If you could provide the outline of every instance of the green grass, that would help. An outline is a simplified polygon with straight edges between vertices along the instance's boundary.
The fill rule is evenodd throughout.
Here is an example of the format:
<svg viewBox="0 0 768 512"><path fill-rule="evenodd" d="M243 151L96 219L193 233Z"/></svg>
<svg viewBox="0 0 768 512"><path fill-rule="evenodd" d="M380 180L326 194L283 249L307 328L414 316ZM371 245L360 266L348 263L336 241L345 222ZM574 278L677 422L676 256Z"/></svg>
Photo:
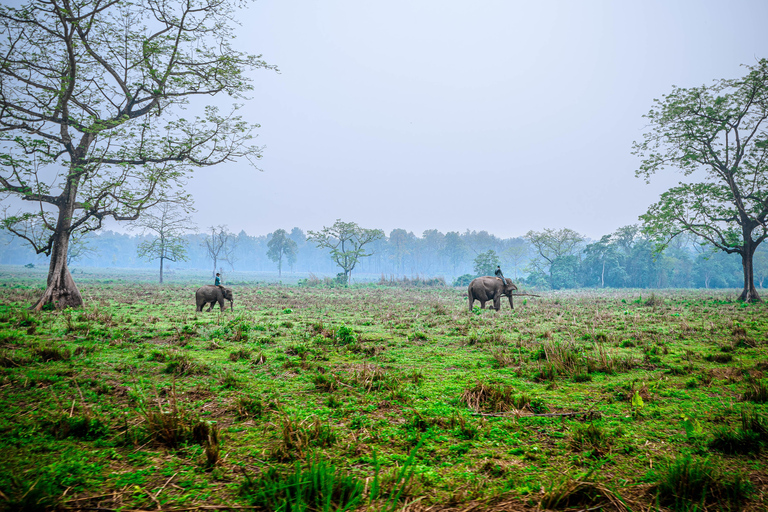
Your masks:
<svg viewBox="0 0 768 512"><path fill-rule="evenodd" d="M0 289L0 496L0 510L34 510L53 506L152 509L203 505L263 505L286 510L397 509L417 499L419 504L517 503L521 506L692 510L721 502L735 510L762 510L766 505L768 419L768 307L734 302L735 291L610 291L550 292L500 312L467 310L464 290L369 286L349 289L303 288L275 285L235 285L235 312L194 313L194 284L135 285L125 277L83 279L79 284L88 305L80 310L31 313L26 309L41 291L43 276L32 276Z"/></svg>

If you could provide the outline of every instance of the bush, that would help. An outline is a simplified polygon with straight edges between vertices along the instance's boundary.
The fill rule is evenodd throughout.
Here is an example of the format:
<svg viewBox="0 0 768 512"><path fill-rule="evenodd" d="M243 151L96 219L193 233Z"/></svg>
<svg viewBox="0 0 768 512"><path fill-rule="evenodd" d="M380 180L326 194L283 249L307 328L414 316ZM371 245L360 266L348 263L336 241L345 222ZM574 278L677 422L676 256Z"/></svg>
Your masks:
<svg viewBox="0 0 768 512"><path fill-rule="evenodd" d="M470 283L476 276L469 274L465 274L456 278L453 284L454 287L467 287Z"/></svg>
<svg viewBox="0 0 768 512"><path fill-rule="evenodd" d="M353 476L336 469L332 464L318 459L309 460L308 466L303 470L298 462L291 473L282 473L273 467L269 469L255 481L248 477L240 490L241 495L245 496L253 505L267 510L282 511L297 511L312 510L319 511L342 510L355 510L361 503L366 483Z"/></svg>
<svg viewBox="0 0 768 512"><path fill-rule="evenodd" d="M706 460L696 460L687 455L663 465L654 475L656 482L653 488L656 494L658 502L677 511L693 511L712 505L722 510L739 510L741 502L745 500L751 488L751 484L740 475L728 475L722 474Z"/></svg>

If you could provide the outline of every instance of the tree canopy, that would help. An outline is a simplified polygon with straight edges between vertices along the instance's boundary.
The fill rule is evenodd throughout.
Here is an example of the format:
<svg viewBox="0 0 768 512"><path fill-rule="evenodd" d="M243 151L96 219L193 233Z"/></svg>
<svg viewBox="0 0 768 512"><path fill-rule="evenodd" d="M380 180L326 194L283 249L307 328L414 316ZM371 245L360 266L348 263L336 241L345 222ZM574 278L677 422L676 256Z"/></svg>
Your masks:
<svg viewBox="0 0 768 512"><path fill-rule="evenodd" d="M336 264L343 269L345 283L349 283L350 274L361 258L369 256L373 253L366 253L364 247L369 244L386 236L381 229L370 229L362 228L353 222L344 222L338 218L332 227L324 227L320 232L308 231L308 239L319 247L329 249L331 257Z"/></svg>
<svg viewBox="0 0 768 512"><path fill-rule="evenodd" d="M652 174L668 169L678 170L686 177L685 181L663 193L659 201L649 207L647 213L641 216L644 231L662 247L679 234L689 232L727 253L736 253L741 256L744 276L744 288L740 298L746 301L760 301L754 285L753 257L755 250L768 236L768 131L765 126L768 115L768 60L762 59L756 65L746 66L748 73L742 78L716 80L713 85L688 88L673 87L672 92L655 101L655 105L646 116L651 126L641 142L634 142L634 153L643 159L636 175L649 181Z"/></svg>
<svg viewBox="0 0 768 512"><path fill-rule="evenodd" d="M30 243L37 253L51 256L47 289L36 305L79 306L83 301L65 263L70 236L100 229L105 219L135 220L148 208L171 197L183 196L184 179L190 167L203 167L243 158L252 163L261 156L261 148L252 143L254 126L235 115L237 105L224 114L207 99L220 93L241 101L252 87L246 71L256 68L273 68L258 57L238 51L232 44L237 2L226 0L190 0L183 2L76 0L32 0L18 7L0 5L0 191L20 198L19 211L6 211L1 226ZM195 110L199 115L187 119L179 107L194 106L196 97L206 101Z"/></svg>
<svg viewBox="0 0 768 512"><path fill-rule="evenodd" d="M270 259L278 264L279 277L281 276L282 268L282 262L284 256L291 266L295 262L298 249L297 243L289 237L288 233L283 229L277 229L272 235L268 243L268 248L267 255Z"/></svg>

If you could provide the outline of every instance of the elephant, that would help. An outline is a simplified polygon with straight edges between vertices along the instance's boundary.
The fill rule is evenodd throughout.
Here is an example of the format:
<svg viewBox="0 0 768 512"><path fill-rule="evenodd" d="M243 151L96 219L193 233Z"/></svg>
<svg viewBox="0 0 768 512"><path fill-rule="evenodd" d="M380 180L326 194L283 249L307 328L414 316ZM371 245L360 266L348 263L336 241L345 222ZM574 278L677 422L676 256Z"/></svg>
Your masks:
<svg viewBox="0 0 768 512"><path fill-rule="evenodd" d="M496 311L500 311L500 300L502 296L508 296L510 307L514 309L512 292L518 289L509 278L502 279L490 276L483 276L472 280L468 287L468 292L469 310L473 310L473 304L475 300L479 300L481 308L485 309L485 302L493 300L493 307Z"/></svg>
<svg viewBox="0 0 768 512"><path fill-rule="evenodd" d="M199 288L196 292L196 311L201 312L206 304L210 303L210 307L206 311L211 311L215 303L219 303L222 312L225 308L224 300L230 301L231 308L229 309L233 310L233 294L231 289L222 286L210 285L206 285Z"/></svg>

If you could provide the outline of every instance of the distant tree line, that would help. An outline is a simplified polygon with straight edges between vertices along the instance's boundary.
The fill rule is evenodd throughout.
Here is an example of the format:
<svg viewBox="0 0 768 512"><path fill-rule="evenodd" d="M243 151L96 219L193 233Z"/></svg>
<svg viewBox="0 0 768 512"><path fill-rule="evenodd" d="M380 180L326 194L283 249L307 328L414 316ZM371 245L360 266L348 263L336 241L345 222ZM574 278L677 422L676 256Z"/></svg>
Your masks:
<svg viewBox="0 0 768 512"><path fill-rule="evenodd" d="M591 240L570 229L530 231L523 237L499 238L485 231L443 232L428 229L419 236L403 229L396 229L365 246L370 257L362 258L355 269L355 274L378 280L379 276L444 276L447 282L461 284L478 275L492 275L496 265L501 265L505 275L518 283L543 289L565 289L583 287L604 288L707 288L742 287L743 276L740 258L720 251L694 237L678 237L661 252L655 252L656 245L635 226L626 226L597 240ZM218 267L228 271L295 272L336 275L340 269L327 248L318 248L301 228L295 227L291 231L280 229L266 235L253 236L241 231L235 234L220 226L212 230L215 235L229 237L226 255L217 260ZM157 240L157 236L101 231L81 238L72 245L72 267L158 268L158 262L140 257L141 249ZM176 269L212 269L213 262L208 245L212 231L183 235L187 261L167 262L166 271ZM0 230L0 264L47 264L47 259L36 254L26 243L6 232ZM768 249L761 246L755 253L755 286L768 286ZM281 259L276 257L276 247L290 247Z"/></svg>

